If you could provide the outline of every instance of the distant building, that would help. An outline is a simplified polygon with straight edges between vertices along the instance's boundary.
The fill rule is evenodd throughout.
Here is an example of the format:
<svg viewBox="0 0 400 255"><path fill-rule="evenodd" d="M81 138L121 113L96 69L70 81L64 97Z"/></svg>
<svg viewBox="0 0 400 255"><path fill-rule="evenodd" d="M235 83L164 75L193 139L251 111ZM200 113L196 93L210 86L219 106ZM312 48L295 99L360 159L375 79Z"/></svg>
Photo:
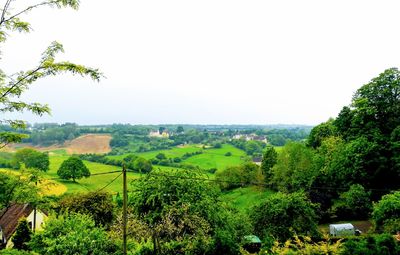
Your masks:
<svg viewBox="0 0 400 255"><path fill-rule="evenodd" d="M259 136L253 133L254 134L237 134L232 137L232 139L243 139L247 141L252 141L250 140L258 141L266 143L268 143L268 141L266 137L264 136Z"/></svg>
<svg viewBox="0 0 400 255"><path fill-rule="evenodd" d="M150 131L149 136L150 137L165 138L169 138L170 135L168 131L164 131L161 133L158 132L160 131Z"/></svg>
<svg viewBox="0 0 400 255"><path fill-rule="evenodd" d="M1 211L0 212L0 247L12 247L12 237L18 225L19 220L22 218L26 218L31 229L33 231L34 213L34 208L28 204L14 204L9 207ZM36 210L36 219L35 230L41 230L43 226L44 221L47 217L47 213L40 210Z"/></svg>

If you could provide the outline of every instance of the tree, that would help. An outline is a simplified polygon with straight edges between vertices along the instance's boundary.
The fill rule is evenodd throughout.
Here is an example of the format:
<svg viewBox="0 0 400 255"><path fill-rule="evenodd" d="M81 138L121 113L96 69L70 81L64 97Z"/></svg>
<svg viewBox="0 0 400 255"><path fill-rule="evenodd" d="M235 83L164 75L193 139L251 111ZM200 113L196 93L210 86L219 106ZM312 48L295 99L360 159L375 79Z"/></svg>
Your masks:
<svg viewBox="0 0 400 255"><path fill-rule="evenodd" d="M24 163L26 168L32 168L40 170L45 172L49 170L49 165L50 165L48 153L43 153L30 148L19 149L15 154L15 160L20 163Z"/></svg>
<svg viewBox="0 0 400 255"><path fill-rule="evenodd" d="M31 239L31 235L32 233L29 226L27 221L26 218L23 218L19 220L18 225L12 238L12 241L14 245L13 248L20 250L28 250L28 243Z"/></svg>
<svg viewBox="0 0 400 255"><path fill-rule="evenodd" d="M379 231L383 231L388 232L392 234L396 234L396 233L400 228L400 190L390 194L384 195L380 201L374 205L372 216L373 221L374 219L375 228Z"/></svg>
<svg viewBox="0 0 400 255"><path fill-rule="evenodd" d="M90 192L82 194L75 194L67 196L61 199L59 203L62 212L71 212L75 213L86 214L92 217L96 224L96 226L101 226L105 227L110 225L113 219L115 206L111 194L104 192Z"/></svg>
<svg viewBox="0 0 400 255"><path fill-rule="evenodd" d="M246 227L240 224L244 222L243 217L240 222L233 219L230 209L219 201L219 192L212 184L202 181L203 175L193 170L186 170L182 169L166 173L156 170L133 182L133 190L129 203L134 213L151 229L152 233L155 254L238 254L240 234L244 234L242 230Z"/></svg>
<svg viewBox="0 0 400 255"><path fill-rule="evenodd" d="M83 255L96 254L102 255L113 254L117 251L117 247L109 237L104 229L96 227L94 221L90 216L79 214L65 214L57 217L51 216L44 226L43 230L35 233L30 243L32 250L40 254L68 255L81 254Z"/></svg>
<svg viewBox="0 0 400 255"><path fill-rule="evenodd" d="M372 203L370 199L370 192L367 192L362 185L356 184L351 185L349 190L341 194L339 199L335 203L333 207L334 212L339 219L349 220L350 219L368 219L370 213L372 209Z"/></svg>
<svg viewBox="0 0 400 255"><path fill-rule="evenodd" d="M240 187L257 184L262 184L264 180L264 176L262 174L260 167L255 164L251 163L246 163L239 166L228 167L222 171L217 171L216 178L219 182L221 189L226 190L234 189L235 188Z"/></svg>
<svg viewBox="0 0 400 255"><path fill-rule="evenodd" d="M267 147L263 155L262 161L261 164L261 169L266 181L270 181L271 177L272 177L272 173L271 171L273 166L276 164L277 160L277 153L273 146L267 146Z"/></svg>
<svg viewBox="0 0 400 255"><path fill-rule="evenodd" d="M56 62L55 58L57 54L64 51L63 46L57 42L52 42L48 48L43 53L38 65L30 70L17 72L14 74L7 74L0 68L0 110L2 113L27 111L40 116L50 112L50 108L46 105L38 103L29 103L18 100L29 88L29 86L39 79L64 73L77 74L83 76L88 76L97 81L100 79L101 75L97 69L90 68L65 61L60 62ZM13 0L6 0L3 7L0 10L1 15L0 20L0 43L4 43L13 31L30 33L32 29L28 22L20 20L23 15L34 9L45 6L60 8L69 7L76 9L79 7L79 1L75 0L46 0L40 3L28 6L14 12ZM10 143L20 142L26 135L16 132L0 132L0 147L3 147ZM17 120L1 119L2 123L8 124L15 129L26 129L26 123L22 120Z"/></svg>
<svg viewBox="0 0 400 255"><path fill-rule="evenodd" d="M184 133L184 128L182 126L178 126L176 130L177 133L180 134Z"/></svg>
<svg viewBox="0 0 400 255"><path fill-rule="evenodd" d="M330 120L324 123L322 123L314 127L311 131L307 140L307 145L313 148L318 148L321 144L322 140L328 137L333 136L336 134L335 126L333 124L333 119L330 119Z"/></svg>
<svg viewBox="0 0 400 255"><path fill-rule="evenodd" d="M77 158L79 157L72 156L63 162L57 172L57 174L61 179L65 179L67 180L71 179L75 182L76 179L81 179L82 177L86 177L86 178L90 176L90 172L81 159Z"/></svg>
<svg viewBox="0 0 400 255"><path fill-rule="evenodd" d="M318 236L317 223L317 218L315 213L316 205L310 202L306 197L304 193L293 193L289 194L277 193L272 195L260 204L253 207L250 215L256 234L263 238L274 238L280 241L284 241L296 235Z"/></svg>
<svg viewBox="0 0 400 255"><path fill-rule="evenodd" d="M147 173L151 171L152 169L153 168L151 163L147 160L141 157L139 157L133 162L134 167L133 169L141 173Z"/></svg>
<svg viewBox="0 0 400 255"><path fill-rule="evenodd" d="M273 176L271 181L272 185L277 187L281 191L290 192L297 191L303 189L308 189L311 185L314 179L317 174L313 166L314 162L314 152L303 144L296 142L288 142L282 149L278 155L276 164L272 170Z"/></svg>
<svg viewBox="0 0 400 255"><path fill-rule="evenodd" d="M38 198L38 188L30 181L31 177L30 176L26 176L10 174L0 172L0 210L9 206L14 202L20 202L20 203L36 201Z"/></svg>

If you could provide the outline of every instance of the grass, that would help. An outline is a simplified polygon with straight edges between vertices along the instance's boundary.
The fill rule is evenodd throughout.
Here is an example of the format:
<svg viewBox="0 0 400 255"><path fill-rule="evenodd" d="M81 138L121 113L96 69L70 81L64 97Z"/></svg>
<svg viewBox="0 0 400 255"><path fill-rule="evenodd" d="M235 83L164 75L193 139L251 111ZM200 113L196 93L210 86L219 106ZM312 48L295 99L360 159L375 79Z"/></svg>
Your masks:
<svg viewBox="0 0 400 255"><path fill-rule="evenodd" d="M157 154L162 153L168 158L181 157L186 153L190 153L203 150L202 149L202 147L198 145L186 145L188 146L179 147L175 147L171 149L166 150L148 151L150 152L134 153L134 154L144 158L146 159L150 159L155 158ZM115 159L119 159L121 160L129 154L124 154L120 155L106 156L109 158Z"/></svg>
<svg viewBox="0 0 400 255"><path fill-rule="evenodd" d="M220 148L207 149L203 151L203 154L196 155L188 158L182 162L186 163L191 164L199 167L203 169L207 169L214 168L221 170L225 169L226 167L239 165L244 162L244 157L246 156L245 152L229 144L225 144ZM226 152L230 152L233 154L230 156L225 156Z"/></svg>
<svg viewBox="0 0 400 255"><path fill-rule="evenodd" d="M197 166L203 169L208 169L215 168L219 170L224 169L229 166L235 166L240 164L244 162L244 157L246 157L246 153L243 151L229 144L223 144L221 148L203 149L201 145L189 145L182 147L175 147L171 149L167 150L161 150L139 153L135 154L146 159L150 159L155 158L157 154L161 153L165 154L167 158L182 157L186 153L190 153L200 151L204 152L202 154L194 155L181 162ZM113 159L122 159L129 154L125 154L121 155L107 156ZM228 152L233 154L230 156L224 156Z"/></svg>
<svg viewBox="0 0 400 255"><path fill-rule="evenodd" d="M104 187L104 191L115 192L122 192L122 176L116 177L121 173L114 173L99 175L95 175L88 178L83 178L75 182L68 180L63 180L58 178L57 171L60 166L64 160L68 159L68 156L50 156L50 170L46 173L46 177L50 178L59 182L67 187L67 193L79 192L94 191L98 190ZM86 161L83 162L89 169L92 175L102 173L116 171L121 171L121 169L117 167ZM128 182L134 180L140 176L138 173L127 173ZM113 179L115 179L115 181L108 185ZM109 186L105 187L107 185Z"/></svg>
<svg viewBox="0 0 400 255"><path fill-rule="evenodd" d="M221 198L222 200L236 208L241 212L245 212L250 209L254 206L260 204L263 200L267 198L276 192L270 190L255 186L250 186L252 187L239 188L226 192L222 193Z"/></svg>

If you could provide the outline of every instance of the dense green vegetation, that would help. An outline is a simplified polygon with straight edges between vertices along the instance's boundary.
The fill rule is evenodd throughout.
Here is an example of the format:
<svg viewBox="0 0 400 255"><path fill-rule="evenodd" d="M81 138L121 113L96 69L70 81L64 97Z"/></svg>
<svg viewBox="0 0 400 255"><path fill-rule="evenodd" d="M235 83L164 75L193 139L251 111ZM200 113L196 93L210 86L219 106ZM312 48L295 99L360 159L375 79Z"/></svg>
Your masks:
<svg viewBox="0 0 400 255"><path fill-rule="evenodd" d="M41 231L30 233L28 222L21 220L14 236L14 248L0 252L0 254L121 254L123 235L121 166L127 166L129 181L127 211L127 241L129 254L250 254L245 250L246 236L257 235L262 241L261 254L399 254L400 246L393 236L400 228L400 71L391 67L356 91L350 105L343 107L339 115L313 128L301 126L183 125L121 125L79 126L73 123L59 124L37 124L28 127L22 120L1 120L0 146L22 141L41 146L60 145L85 133L111 133L111 152L107 154L66 155L65 151L47 152L24 148L12 153L1 153L1 166L7 168L0 171L0 213L6 212L13 203L29 203L50 213ZM50 112L46 105L16 101L37 79L66 72L88 76L97 81L101 76L98 70L67 62L55 62L55 55L63 50L61 44L54 42L45 51L38 66L31 70L9 76L0 70L0 102L3 113L25 110L39 115ZM42 5L78 8L79 0L55 0L41 3L12 16L11 0L6 2L0 21L0 42L4 42L12 31L31 31L29 23L20 20L19 15ZM360 236L344 236L342 240L332 240L322 237L318 224L340 221L371 220L374 228ZM61 190L49 195L44 186L50 186L50 191Z"/></svg>

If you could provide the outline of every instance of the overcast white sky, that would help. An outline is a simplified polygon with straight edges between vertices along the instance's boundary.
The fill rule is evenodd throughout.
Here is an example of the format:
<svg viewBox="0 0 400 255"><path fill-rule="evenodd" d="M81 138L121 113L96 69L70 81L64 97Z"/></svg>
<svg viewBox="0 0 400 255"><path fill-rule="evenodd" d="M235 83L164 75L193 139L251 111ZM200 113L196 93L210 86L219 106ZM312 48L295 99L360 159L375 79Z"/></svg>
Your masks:
<svg viewBox="0 0 400 255"><path fill-rule="evenodd" d="M29 115L21 116L31 122L75 122L81 124L129 123L136 124L181 123L217 124L317 124L337 115L342 107L349 104L353 93L361 86L389 67L400 67L400 1L354 1L292 0L268 1L204 0L192 1L148 0L144 1L120 0L108 1L82 0L79 11L44 8L32 11L24 18L32 23L34 30L31 34L14 34L2 48L1 68L9 73L34 67L40 58L40 53L54 40L63 43L66 53L58 56L58 60L65 60L100 68L107 78L96 84L89 79L66 75L37 81L24 96L24 100L48 103L52 109L52 116L37 117ZM19 0L14 3L31 3L35 1Z"/></svg>

